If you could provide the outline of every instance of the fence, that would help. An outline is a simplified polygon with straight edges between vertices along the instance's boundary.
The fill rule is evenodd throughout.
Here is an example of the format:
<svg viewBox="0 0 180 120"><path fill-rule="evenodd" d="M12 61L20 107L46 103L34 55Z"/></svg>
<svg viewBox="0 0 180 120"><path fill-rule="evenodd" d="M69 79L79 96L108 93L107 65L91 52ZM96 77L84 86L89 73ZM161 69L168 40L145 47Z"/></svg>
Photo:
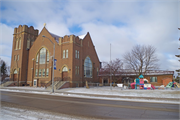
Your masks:
<svg viewBox="0 0 180 120"><path fill-rule="evenodd" d="M99 83L88 83L88 86L91 87L99 87Z"/></svg>

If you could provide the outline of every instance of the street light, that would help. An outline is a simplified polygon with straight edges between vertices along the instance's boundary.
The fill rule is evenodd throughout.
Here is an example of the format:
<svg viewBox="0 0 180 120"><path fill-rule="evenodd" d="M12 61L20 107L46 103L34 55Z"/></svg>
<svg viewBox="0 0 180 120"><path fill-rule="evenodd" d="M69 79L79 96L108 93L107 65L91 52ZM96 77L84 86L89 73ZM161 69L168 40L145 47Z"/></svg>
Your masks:
<svg viewBox="0 0 180 120"><path fill-rule="evenodd" d="M110 46L110 90L112 90L112 81L111 78L112 80L111 71L111 66L112 68L111 63L111 43Z"/></svg>
<svg viewBox="0 0 180 120"><path fill-rule="evenodd" d="M54 63L55 51L55 43L52 42L49 38L44 35L42 35L42 37L47 38L50 40L53 45L53 69L52 82L52 93L54 93Z"/></svg>

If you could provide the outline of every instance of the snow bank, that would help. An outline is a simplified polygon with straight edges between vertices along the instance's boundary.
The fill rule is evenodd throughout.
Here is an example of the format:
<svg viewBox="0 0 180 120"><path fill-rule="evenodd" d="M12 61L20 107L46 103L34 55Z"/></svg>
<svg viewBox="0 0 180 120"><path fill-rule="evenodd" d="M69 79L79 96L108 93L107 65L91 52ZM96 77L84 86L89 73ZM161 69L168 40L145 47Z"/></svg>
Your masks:
<svg viewBox="0 0 180 120"><path fill-rule="evenodd" d="M44 90L45 88L24 87L8 87L5 89L0 89L2 91L21 92L28 93L43 94L61 96L79 97L86 98L98 99L117 100L136 101L146 102L150 102L167 103L171 103L180 104L178 100L178 102L173 100L165 100L165 98L180 98L180 91L179 89L173 90L169 89L161 90L155 89L157 90L144 90L126 89L122 89L117 87L113 87L111 91L110 88L111 87L97 87L86 89L85 87L79 88L68 88L54 91L56 92L54 93L49 92L45 91L42 91L42 89ZM153 100L134 98L129 99L128 96L135 97L147 97L160 98L164 98L164 100ZM123 96L127 96L128 97L127 98L106 97L98 96L92 96L95 95L106 95ZM78 94L78 93L82 93L86 95L84 95ZM17 88L13 90L12 88ZM36 91L33 90L37 89L36 90ZM18 88L20 89L17 89ZM31 91L32 90L34 91ZM39 90L41 91L38 91Z"/></svg>
<svg viewBox="0 0 180 120"><path fill-rule="evenodd" d="M159 90L160 89L150 90L143 90L129 89L125 89L123 90L117 87L113 87L111 91L110 88L111 87L97 87L88 89L84 88L72 88L59 90L62 91L73 93L77 93L94 94L107 95L111 95L128 96L144 97L148 97L165 98L180 98L180 90L178 89L173 90L169 89Z"/></svg>

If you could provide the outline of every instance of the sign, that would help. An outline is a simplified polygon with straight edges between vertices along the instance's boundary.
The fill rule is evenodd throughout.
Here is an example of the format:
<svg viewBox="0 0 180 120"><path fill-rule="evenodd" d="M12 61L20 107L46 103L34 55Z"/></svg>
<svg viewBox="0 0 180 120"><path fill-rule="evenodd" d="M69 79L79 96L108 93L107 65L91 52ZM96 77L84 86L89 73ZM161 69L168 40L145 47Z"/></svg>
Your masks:
<svg viewBox="0 0 180 120"><path fill-rule="evenodd" d="M57 59L54 59L54 70L56 70L56 65Z"/></svg>
<svg viewBox="0 0 180 120"><path fill-rule="evenodd" d="M33 86L36 87L37 87L37 79L34 79Z"/></svg>

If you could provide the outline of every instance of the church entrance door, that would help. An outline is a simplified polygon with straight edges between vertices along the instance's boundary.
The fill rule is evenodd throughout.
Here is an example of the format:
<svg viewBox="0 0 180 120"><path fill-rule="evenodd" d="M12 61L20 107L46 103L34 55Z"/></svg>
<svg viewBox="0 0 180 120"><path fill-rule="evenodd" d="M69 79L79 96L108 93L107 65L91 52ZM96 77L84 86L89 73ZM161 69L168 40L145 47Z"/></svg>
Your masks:
<svg viewBox="0 0 180 120"><path fill-rule="evenodd" d="M17 71L18 70L14 70L13 77L13 81L17 81L18 76Z"/></svg>
<svg viewBox="0 0 180 120"><path fill-rule="evenodd" d="M68 75L68 71L67 67L63 67L62 74L62 79L63 81L67 81Z"/></svg>

